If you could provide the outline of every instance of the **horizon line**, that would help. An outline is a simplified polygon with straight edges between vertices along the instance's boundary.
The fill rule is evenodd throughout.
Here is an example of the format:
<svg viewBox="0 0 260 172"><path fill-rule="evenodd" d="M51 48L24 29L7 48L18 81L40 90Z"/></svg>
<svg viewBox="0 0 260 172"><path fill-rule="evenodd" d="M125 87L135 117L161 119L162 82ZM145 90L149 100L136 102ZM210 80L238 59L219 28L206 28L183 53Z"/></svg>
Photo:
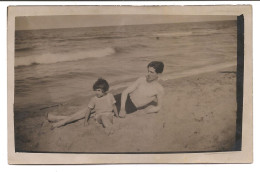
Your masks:
<svg viewBox="0 0 260 172"><path fill-rule="evenodd" d="M159 25L170 24L174 24L191 23L197 23L214 22L222 22L235 21L237 20L228 19L230 20L216 20L200 21L189 21L169 23L153 23L137 24L132 24L116 25L112 25L96 26L90 26L74 27L65 27L49 28L33 29L15 29L15 31L23 31L40 30L50 30L63 29L67 29L84 28L90 28L107 27L116 27L133 26L137 26L141 25L139 26L146 25Z"/></svg>

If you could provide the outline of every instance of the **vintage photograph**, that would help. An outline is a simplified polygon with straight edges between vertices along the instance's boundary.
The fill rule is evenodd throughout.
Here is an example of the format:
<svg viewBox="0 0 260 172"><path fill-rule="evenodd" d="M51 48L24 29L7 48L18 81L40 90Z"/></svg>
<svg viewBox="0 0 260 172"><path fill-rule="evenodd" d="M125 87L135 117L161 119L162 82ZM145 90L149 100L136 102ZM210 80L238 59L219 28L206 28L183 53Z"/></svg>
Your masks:
<svg viewBox="0 0 260 172"><path fill-rule="evenodd" d="M97 14L73 15L69 14L63 15L28 15L15 17L14 38L14 91L13 114L14 146L15 153L55 153L114 154L151 154L192 153L241 151L242 139L242 126L244 63L244 15L209 15L129 14Z"/></svg>

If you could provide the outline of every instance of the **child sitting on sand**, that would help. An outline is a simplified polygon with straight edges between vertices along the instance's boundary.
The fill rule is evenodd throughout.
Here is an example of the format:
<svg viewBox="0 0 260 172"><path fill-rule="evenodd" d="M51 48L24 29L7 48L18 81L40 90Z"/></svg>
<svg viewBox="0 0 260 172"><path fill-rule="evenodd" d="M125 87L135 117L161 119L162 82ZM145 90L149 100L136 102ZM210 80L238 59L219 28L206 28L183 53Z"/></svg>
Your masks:
<svg viewBox="0 0 260 172"><path fill-rule="evenodd" d="M100 78L94 83L93 88L94 92L95 91L96 96L92 97L90 101L87 108L85 108L68 117L63 116L56 116L49 114L48 113L48 117L49 121L55 121L60 120L54 124L53 123L53 128L59 127L71 122L81 119L85 117L85 120L84 125L86 126L90 117L92 111L95 111L95 116L96 122L101 123L108 133L111 133L112 131L113 118L114 114L118 117L118 113L117 109L115 105L116 102L113 95L111 93L107 93L108 89L109 89L109 85L106 80Z"/></svg>
<svg viewBox="0 0 260 172"><path fill-rule="evenodd" d="M105 80L101 78L97 80L93 86L93 90L95 91L96 96L92 98L91 99L88 105L89 110L86 114L85 119L85 126L88 122L88 118L89 119L91 110L94 110L95 112L95 117L97 122L103 125L104 128L108 128L111 129L113 123L113 119L114 113L118 118L118 113L117 109L115 105L116 102L113 95L111 93L107 93L109 86L106 80Z"/></svg>

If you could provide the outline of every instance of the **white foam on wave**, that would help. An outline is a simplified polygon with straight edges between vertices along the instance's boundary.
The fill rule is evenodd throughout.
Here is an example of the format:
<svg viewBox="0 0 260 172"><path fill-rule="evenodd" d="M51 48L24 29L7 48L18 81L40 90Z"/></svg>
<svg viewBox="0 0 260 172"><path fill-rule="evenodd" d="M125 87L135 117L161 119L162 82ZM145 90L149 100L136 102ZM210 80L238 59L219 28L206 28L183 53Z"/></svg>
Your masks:
<svg viewBox="0 0 260 172"><path fill-rule="evenodd" d="M83 51L75 53L70 53L64 54L66 53L58 54L52 54L48 53L40 55L32 55L24 57L20 57L15 59L15 66L26 66L34 64L50 64L54 63L70 61L74 61L81 60L89 58L96 58L105 57L113 54L116 53L115 49L110 47L106 47L108 48L89 50L87 51Z"/></svg>
<svg viewBox="0 0 260 172"><path fill-rule="evenodd" d="M197 31L188 31L178 32L174 32L158 33L153 35L153 36L158 37L177 37L192 36L192 35L194 36L198 36L209 35L219 33L218 31L214 30L204 30L199 32Z"/></svg>
<svg viewBox="0 0 260 172"><path fill-rule="evenodd" d="M227 62L225 63L216 64L208 65L203 67L199 67L194 69L192 69L182 72L171 74L164 75L164 76L159 79L163 81L164 81L176 79L186 77L200 74L204 73L211 72L219 70L230 67L233 67L237 65L237 63L235 62Z"/></svg>

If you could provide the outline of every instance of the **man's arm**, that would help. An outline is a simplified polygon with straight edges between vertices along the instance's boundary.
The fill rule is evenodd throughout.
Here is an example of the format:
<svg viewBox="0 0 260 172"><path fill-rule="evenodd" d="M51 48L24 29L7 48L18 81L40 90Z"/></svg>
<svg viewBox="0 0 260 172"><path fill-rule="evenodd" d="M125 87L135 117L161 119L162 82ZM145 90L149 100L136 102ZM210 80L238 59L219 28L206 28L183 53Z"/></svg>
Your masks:
<svg viewBox="0 0 260 172"><path fill-rule="evenodd" d="M88 123L89 118L91 113L91 109L89 108L88 107L85 114L85 118L84 125L85 127Z"/></svg>
<svg viewBox="0 0 260 172"><path fill-rule="evenodd" d="M119 116L124 117L125 117L126 114L125 109L125 105L128 94L134 91L138 86L142 78L140 78L135 81L135 82L122 92L121 101L121 105L120 112Z"/></svg>
<svg viewBox="0 0 260 172"><path fill-rule="evenodd" d="M155 113L159 112L160 108L161 110L163 98L164 93L163 88L161 89L160 90L156 96L157 98L157 106L151 106L147 107L144 111L146 112L144 113Z"/></svg>
<svg viewBox="0 0 260 172"><path fill-rule="evenodd" d="M113 104L113 110L117 118L118 117L119 117L118 111L116 106L117 105Z"/></svg>

